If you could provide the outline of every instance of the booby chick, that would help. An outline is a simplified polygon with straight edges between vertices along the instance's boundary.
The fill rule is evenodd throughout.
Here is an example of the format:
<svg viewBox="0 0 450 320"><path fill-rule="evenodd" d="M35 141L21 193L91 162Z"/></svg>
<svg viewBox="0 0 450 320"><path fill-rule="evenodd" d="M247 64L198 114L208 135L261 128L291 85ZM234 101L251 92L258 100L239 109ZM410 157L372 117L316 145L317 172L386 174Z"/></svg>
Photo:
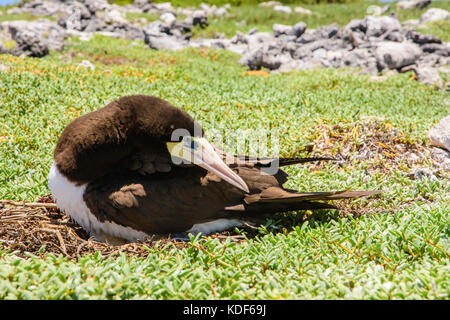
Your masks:
<svg viewBox="0 0 450 320"><path fill-rule="evenodd" d="M207 141L199 124L186 112L157 97L142 95L124 96L98 110L77 118L64 129L54 151L54 161L49 173L49 186L58 207L85 229L90 235L101 241L113 242L119 239L134 241L155 234L174 234L186 232L207 234L241 225L246 221L279 212L309 209L336 208L326 202L316 201L369 196L380 191L355 191L303 193L283 188L283 184L287 179L287 174L279 169L275 175L262 174L262 170L277 161L282 166L327 158L290 158L286 159L270 158L259 159L245 156L230 156L219 150Z"/></svg>

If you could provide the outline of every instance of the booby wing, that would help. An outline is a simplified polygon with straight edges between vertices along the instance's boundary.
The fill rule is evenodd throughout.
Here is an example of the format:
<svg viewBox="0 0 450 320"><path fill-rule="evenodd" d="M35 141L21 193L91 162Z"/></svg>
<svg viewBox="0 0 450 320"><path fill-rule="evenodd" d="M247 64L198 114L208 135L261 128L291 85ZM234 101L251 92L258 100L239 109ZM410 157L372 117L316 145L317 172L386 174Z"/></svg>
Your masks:
<svg viewBox="0 0 450 320"><path fill-rule="evenodd" d="M323 201L347 198L354 198L373 195L380 191L353 191L302 193L286 189L282 187L286 174L281 170L275 175L261 175L260 168L252 166L243 165L233 169L249 186L250 193L246 193L205 170L197 167L183 168L177 168L168 173L155 173L150 177L137 174L126 174L119 176L106 176L88 185L84 194L84 199L91 212L103 221L109 221L150 234L177 233L187 231L194 225L220 219L239 219L243 220L260 215L297 210L337 208Z"/></svg>

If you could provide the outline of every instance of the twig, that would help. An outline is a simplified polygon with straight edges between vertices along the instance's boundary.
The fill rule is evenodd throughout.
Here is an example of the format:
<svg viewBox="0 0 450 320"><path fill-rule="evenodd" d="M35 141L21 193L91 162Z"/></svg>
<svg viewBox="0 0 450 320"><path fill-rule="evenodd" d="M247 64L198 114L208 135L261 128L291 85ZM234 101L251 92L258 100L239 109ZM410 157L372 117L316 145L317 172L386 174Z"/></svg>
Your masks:
<svg viewBox="0 0 450 320"><path fill-rule="evenodd" d="M80 253L82 248L86 246L86 245L90 243L89 241L85 241L81 243L77 248L76 252L76 256L79 256Z"/></svg>
<svg viewBox="0 0 450 320"><path fill-rule="evenodd" d="M344 246L340 243L336 241L333 241L333 243L337 245L348 253L351 255L349 256L353 256L354 254L355 253L351 251Z"/></svg>
<svg viewBox="0 0 450 320"><path fill-rule="evenodd" d="M26 201L21 202L10 200L0 200L0 204L7 205L16 206L20 206L36 208L57 208L57 205L54 203L49 203L29 202L24 202Z"/></svg>
<svg viewBox="0 0 450 320"><path fill-rule="evenodd" d="M218 258L213 254L209 252L205 249L204 248L193 243L189 243L193 246L198 249L207 254L212 258L221 264L228 267L233 268L233 266L225 262Z"/></svg>
<svg viewBox="0 0 450 320"><path fill-rule="evenodd" d="M442 248L438 245L436 244L427 237L425 240L425 242L435 247L440 250L448 257L450 257L450 254L447 252Z"/></svg>
<svg viewBox="0 0 450 320"><path fill-rule="evenodd" d="M37 231L47 232L48 233L52 233L56 235L60 243L61 249L61 250L66 256L68 255L67 253L65 244L60 232L58 231L60 230L56 230L45 228L38 228Z"/></svg>

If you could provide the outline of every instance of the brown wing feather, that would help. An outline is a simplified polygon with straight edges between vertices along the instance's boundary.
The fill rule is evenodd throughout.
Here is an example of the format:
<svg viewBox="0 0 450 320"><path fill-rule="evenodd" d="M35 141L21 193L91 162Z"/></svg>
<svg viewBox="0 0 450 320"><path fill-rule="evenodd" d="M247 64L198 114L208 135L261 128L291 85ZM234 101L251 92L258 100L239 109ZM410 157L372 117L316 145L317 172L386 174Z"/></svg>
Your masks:
<svg viewBox="0 0 450 320"><path fill-rule="evenodd" d="M183 232L191 228L193 224L210 221L217 218L217 214L227 206L238 203L243 198L243 192L227 183L212 176L203 169L198 167L190 168L177 168L168 173L156 173L146 176L131 172L103 177L89 184L84 192L84 199L91 212L101 221L109 221L151 234Z"/></svg>

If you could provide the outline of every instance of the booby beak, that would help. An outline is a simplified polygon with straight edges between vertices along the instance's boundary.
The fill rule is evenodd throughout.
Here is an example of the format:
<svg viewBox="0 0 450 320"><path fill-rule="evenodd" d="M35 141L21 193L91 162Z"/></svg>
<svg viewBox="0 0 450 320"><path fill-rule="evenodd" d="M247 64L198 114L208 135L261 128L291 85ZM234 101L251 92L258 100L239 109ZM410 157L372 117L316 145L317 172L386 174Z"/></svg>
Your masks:
<svg viewBox="0 0 450 320"><path fill-rule="evenodd" d="M241 177L229 168L215 151L214 147L204 138L200 137L195 137L185 136L181 142L168 142L167 145L168 150L172 157L182 159L199 166L215 174L232 185L248 193L249 191L248 187Z"/></svg>

